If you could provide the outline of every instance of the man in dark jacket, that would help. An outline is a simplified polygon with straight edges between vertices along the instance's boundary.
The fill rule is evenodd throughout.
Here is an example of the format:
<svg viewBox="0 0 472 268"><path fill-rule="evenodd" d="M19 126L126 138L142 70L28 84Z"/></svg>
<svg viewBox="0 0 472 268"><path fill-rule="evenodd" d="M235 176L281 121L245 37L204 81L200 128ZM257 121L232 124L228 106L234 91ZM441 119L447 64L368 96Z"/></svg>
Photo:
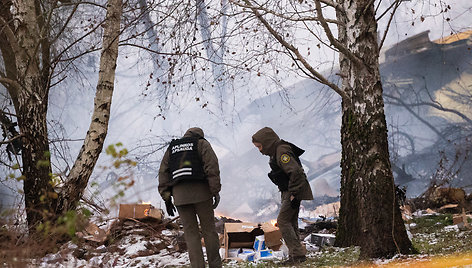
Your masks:
<svg viewBox="0 0 472 268"><path fill-rule="evenodd" d="M272 171L268 174L273 183L276 184L281 192L281 206L277 220L277 222L283 238L289 250L289 258L286 263L290 264L304 262L306 259L305 255L306 251L302 245L299 237L298 218L301 200L313 200L313 195L305 173L302 167L299 157L304 151L293 144L280 139L278 135L269 127L264 127L255 133L252 137L252 141L262 154L270 157L269 164Z"/></svg>
<svg viewBox="0 0 472 268"><path fill-rule="evenodd" d="M219 202L219 192L221 188L219 166L217 157L208 141L204 139L203 129L197 127L188 129L181 139L172 140L162 160L159 171L159 192L166 204L168 214L173 216L175 209L172 203L172 196L183 225L185 238L192 268L201 268L205 266L200 234L197 220L198 216L205 244L209 268L222 266L221 258L219 254L220 245L218 235L215 228L214 211Z"/></svg>

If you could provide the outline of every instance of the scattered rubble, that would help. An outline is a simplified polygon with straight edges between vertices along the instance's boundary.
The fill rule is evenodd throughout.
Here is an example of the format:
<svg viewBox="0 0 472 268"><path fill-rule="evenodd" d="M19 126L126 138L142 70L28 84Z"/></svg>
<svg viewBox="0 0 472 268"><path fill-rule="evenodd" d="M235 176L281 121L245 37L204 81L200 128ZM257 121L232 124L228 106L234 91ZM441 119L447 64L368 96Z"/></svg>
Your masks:
<svg viewBox="0 0 472 268"><path fill-rule="evenodd" d="M412 211L423 210L427 209L442 210L446 213L461 213L463 208L467 211L472 211L472 194L467 195L464 190L460 188L446 187L442 187L432 184L421 196L407 200L406 201L406 205L408 205Z"/></svg>
<svg viewBox="0 0 472 268"><path fill-rule="evenodd" d="M78 241L70 242L62 246L58 252L46 256L37 262L43 267L57 267L58 262L65 267L92 267L96 266L105 267L154 266L160 267L190 265L187 250L179 217L165 218L161 210L148 206L126 206L127 211L132 207L134 217L125 217L126 212L117 219L105 230L91 223L82 231L77 233ZM288 256L288 251L275 222L251 223L225 217L216 217L216 225L222 246L220 253L227 264L233 261L240 262L280 261ZM435 217L446 214L451 215L443 226L443 232L471 232L471 215L464 205L468 202L466 196L455 193L453 197L464 196L464 199L438 198L438 196L450 196L450 192L441 190L434 193L435 207L418 209L411 200L407 200L402 209L402 214L405 221L407 231L411 239L417 239L422 236L418 233L418 226L415 222L418 218ZM322 215L315 218L300 219L300 233L309 255L321 252L323 248L334 246L337 221L335 217L326 217ZM146 209L154 210L153 214L142 215ZM457 203L443 203L454 199Z"/></svg>

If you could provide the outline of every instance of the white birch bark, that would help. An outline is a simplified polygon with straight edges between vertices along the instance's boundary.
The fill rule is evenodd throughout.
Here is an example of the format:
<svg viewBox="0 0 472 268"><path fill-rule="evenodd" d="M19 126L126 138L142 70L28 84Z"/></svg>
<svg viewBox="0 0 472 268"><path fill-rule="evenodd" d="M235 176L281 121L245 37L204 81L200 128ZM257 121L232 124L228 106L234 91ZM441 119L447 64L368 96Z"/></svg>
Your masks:
<svg viewBox="0 0 472 268"><path fill-rule="evenodd" d="M103 46L100 61L99 77L97 86L93 113L90 126L83 145L75 162L69 174L65 185L61 193L61 203L59 208L59 212L64 212L75 208L81 197L91 175L95 165L102 150L105 138L107 134L114 84L116 64L118 55L118 45L120 33L120 23L122 11L122 0L109 0L107 6L106 22L104 27Z"/></svg>
<svg viewBox="0 0 472 268"><path fill-rule="evenodd" d="M350 99L347 103L343 98L342 107L343 117L341 131L342 156L341 165L341 204L336 241L336 245L341 246L360 245L362 258L390 257L398 253L405 254L413 252L412 245L407 235L401 215L395 189L394 179L389 158L387 128L384 111L383 92L379 68L379 50L377 38L377 24L375 18L375 9L373 3L360 0L345 1L337 0L339 7L337 11L337 18L341 23L338 27L338 37L337 46L341 51L339 59L342 79L342 89Z"/></svg>

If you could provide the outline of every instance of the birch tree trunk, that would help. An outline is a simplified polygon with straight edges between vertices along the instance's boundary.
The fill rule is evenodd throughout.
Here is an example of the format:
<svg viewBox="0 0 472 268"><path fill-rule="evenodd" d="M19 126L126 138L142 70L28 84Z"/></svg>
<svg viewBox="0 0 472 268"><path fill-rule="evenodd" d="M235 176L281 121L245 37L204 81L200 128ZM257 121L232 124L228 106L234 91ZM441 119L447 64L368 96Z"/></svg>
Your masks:
<svg viewBox="0 0 472 268"><path fill-rule="evenodd" d="M337 0L343 11L337 11L337 18L341 23L338 29L338 39L359 61L354 61L347 55L340 52L340 71L342 78L342 89L348 96L350 103L343 99L342 104L342 116L341 139L342 147L341 204L339 221L336 237L336 246L342 246L357 245L361 247L361 256L373 258L382 257L390 257L398 253L406 254L412 252L412 246L405 229L395 194L394 179L389 158L387 135L387 128L384 111L383 93L379 70L379 52L377 40L377 26L373 1L352 0L348 1Z"/></svg>
<svg viewBox="0 0 472 268"><path fill-rule="evenodd" d="M61 189L59 205L57 209L57 213L63 213L69 210L75 209L82 196L103 147L104 141L107 134L114 84L117 56L118 58L118 45L120 33L120 23L122 11L122 0L109 0L107 6L106 22L104 27L103 46L100 61L99 77L96 89L96 94L94 102L94 110L92 116L90 125L84 143L74 164L69 174L63 189Z"/></svg>

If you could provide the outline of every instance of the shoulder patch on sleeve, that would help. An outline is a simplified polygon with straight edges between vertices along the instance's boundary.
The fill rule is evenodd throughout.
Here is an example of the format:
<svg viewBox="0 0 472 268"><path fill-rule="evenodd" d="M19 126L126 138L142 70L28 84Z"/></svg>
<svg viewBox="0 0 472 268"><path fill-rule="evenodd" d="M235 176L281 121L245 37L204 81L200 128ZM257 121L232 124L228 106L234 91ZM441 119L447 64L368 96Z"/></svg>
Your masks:
<svg viewBox="0 0 472 268"><path fill-rule="evenodd" d="M282 154L280 159L282 163L288 163L290 161L290 157L289 155L284 153L285 154Z"/></svg>

